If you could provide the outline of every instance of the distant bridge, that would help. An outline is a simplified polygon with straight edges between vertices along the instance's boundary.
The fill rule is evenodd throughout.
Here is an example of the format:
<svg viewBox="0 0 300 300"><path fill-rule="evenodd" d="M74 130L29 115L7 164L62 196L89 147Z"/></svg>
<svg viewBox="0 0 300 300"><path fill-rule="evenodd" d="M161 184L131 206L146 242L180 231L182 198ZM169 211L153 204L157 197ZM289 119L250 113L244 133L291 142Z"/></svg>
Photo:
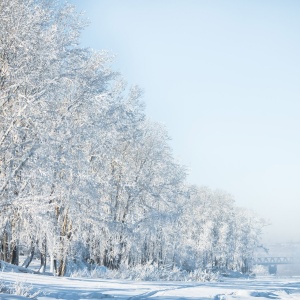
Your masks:
<svg viewBox="0 0 300 300"><path fill-rule="evenodd" d="M252 262L253 265L267 265L265 266L271 265L290 264L298 264L300 263L300 259L292 257L258 257L260 258L255 258Z"/></svg>
<svg viewBox="0 0 300 300"><path fill-rule="evenodd" d="M300 264L300 260L299 258L289 257L261 257L253 259L252 264L255 265L259 265L268 266L269 273L272 274L276 274L277 272L277 265L292 264Z"/></svg>

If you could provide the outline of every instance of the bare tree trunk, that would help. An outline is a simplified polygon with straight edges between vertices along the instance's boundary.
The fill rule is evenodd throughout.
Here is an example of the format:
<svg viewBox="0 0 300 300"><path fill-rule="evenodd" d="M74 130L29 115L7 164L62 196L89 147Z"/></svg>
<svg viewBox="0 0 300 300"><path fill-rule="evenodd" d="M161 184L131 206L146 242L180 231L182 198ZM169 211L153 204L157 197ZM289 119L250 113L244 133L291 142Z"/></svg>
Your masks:
<svg viewBox="0 0 300 300"><path fill-rule="evenodd" d="M40 267L38 272L43 273L46 271L46 265L47 259L46 261L47 252L47 248L46 237L44 237L42 244L41 255L40 260L41 258L40 263L41 261Z"/></svg>
<svg viewBox="0 0 300 300"><path fill-rule="evenodd" d="M18 267L19 263L19 249L18 242L15 242L12 247L11 260L11 264L17 265Z"/></svg>
<svg viewBox="0 0 300 300"><path fill-rule="evenodd" d="M55 258L53 261L54 272L57 273L57 261Z"/></svg>
<svg viewBox="0 0 300 300"><path fill-rule="evenodd" d="M60 261L60 262L57 274L59 276L64 276L66 272L66 257L63 257Z"/></svg>
<svg viewBox="0 0 300 300"><path fill-rule="evenodd" d="M30 264L32 261L34 255L35 249L34 243L32 240L31 245L28 257L26 259L22 265L22 267L28 268Z"/></svg>
<svg viewBox="0 0 300 300"><path fill-rule="evenodd" d="M9 238L7 230L7 228L6 227L3 233L1 247L1 257L3 261L8 262L9 262Z"/></svg>
<svg viewBox="0 0 300 300"><path fill-rule="evenodd" d="M61 230L61 235L60 233L61 239L61 256L57 273L58 276L64 276L66 272L67 258L67 249L68 245L66 245L71 238L71 234L72 226L71 222L69 221L68 214L68 210L67 210L65 215L64 216L63 222Z"/></svg>

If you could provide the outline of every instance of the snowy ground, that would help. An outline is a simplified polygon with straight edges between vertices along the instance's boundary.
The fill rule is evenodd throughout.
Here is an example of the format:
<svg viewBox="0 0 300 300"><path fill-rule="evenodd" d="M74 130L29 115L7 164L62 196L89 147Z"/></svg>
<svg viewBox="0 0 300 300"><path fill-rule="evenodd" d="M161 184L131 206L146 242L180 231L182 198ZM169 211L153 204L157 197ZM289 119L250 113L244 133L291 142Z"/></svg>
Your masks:
<svg viewBox="0 0 300 300"><path fill-rule="evenodd" d="M254 279L225 279L221 282L202 283L188 282L139 282L120 280L86 279L64 278L43 275L8 272L0 272L0 285L8 287L13 285L20 291L30 289L31 295L40 290L41 292L36 299L41 300L66 299L70 300L91 299L96 299L145 300L182 300L186 299L193 300L232 300L239 299L246 300L250 299L254 300L273 299L296 299L300 300L300 277L287 277L283 278L275 277L262 277ZM14 300L27 299L29 298L0 293L0 299L6 300Z"/></svg>

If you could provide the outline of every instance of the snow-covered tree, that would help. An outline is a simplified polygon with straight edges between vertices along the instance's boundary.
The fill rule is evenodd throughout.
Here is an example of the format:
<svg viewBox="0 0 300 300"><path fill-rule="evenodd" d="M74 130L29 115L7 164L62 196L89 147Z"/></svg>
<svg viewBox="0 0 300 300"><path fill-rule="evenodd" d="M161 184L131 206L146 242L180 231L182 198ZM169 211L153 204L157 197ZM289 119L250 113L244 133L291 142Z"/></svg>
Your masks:
<svg viewBox="0 0 300 300"><path fill-rule="evenodd" d="M159 266L174 266L191 271L197 268L228 268L245 270L259 241L262 221L253 214L236 207L231 196L223 192L190 186L185 181L186 175L185 168L174 159L166 130L160 125L150 121L145 116L140 89L136 87L128 88L121 76L115 73L110 67L111 57L105 52L98 52L79 47L78 39L84 24L72 7L53 0L1 0L0 5L0 259L28 267L34 255L39 255L41 260L40 272L44 271L50 258L51 269L59 275L64 275L70 262L103 264L110 268L119 268L123 263L130 267L150 263ZM29 256L22 262L18 261L20 249Z"/></svg>

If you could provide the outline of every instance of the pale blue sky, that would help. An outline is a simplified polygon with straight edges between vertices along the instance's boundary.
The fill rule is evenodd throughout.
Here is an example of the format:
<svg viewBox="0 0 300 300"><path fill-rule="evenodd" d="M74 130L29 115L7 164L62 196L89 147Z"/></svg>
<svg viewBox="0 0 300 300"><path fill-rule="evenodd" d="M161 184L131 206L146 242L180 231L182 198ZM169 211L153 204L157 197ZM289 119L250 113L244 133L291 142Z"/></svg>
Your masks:
<svg viewBox="0 0 300 300"><path fill-rule="evenodd" d="M235 196L236 204L255 210L272 223L264 239L282 241L289 240L300 241L300 216L300 142L299 138L300 120L300 1L252 0L237 1L191 0L69 0L83 11L92 24L83 32L82 44L96 49L105 49L116 55L115 69L121 72L130 84L137 84L143 88L147 114L151 119L164 123L168 129L175 156L190 169L189 182L225 190Z"/></svg>

